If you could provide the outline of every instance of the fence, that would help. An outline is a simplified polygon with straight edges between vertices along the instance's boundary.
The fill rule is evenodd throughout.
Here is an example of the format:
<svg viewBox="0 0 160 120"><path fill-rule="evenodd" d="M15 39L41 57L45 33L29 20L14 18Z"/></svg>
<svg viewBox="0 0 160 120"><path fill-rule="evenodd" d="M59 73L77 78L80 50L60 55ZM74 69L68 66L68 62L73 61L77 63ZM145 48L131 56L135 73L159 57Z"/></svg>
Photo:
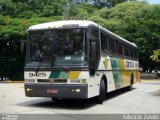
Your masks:
<svg viewBox="0 0 160 120"><path fill-rule="evenodd" d="M160 73L140 73L140 79L159 79L160 77Z"/></svg>

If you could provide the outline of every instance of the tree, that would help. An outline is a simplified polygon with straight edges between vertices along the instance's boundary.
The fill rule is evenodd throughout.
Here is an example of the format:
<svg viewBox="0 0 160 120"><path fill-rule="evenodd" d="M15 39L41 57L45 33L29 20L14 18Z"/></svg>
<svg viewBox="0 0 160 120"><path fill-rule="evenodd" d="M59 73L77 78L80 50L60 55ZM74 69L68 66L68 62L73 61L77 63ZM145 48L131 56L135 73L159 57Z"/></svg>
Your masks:
<svg viewBox="0 0 160 120"><path fill-rule="evenodd" d="M47 17L50 16L57 16L62 15L64 8L68 2L70 0L1 0L0 3L0 9L1 15L9 15L13 18L31 18L33 16Z"/></svg>
<svg viewBox="0 0 160 120"><path fill-rule="evenodd" d="M27 30L29 26L36 24L45 22L61 20L62 18L61 16L49 17L34 18L26 19L11 18L10 16L4 16L0 15L0 55L0 76L1 78L9 76L10 79L14 80L22 80L23 78L24 67L25 59L25 52L21 52L21 40L27 40L27 35L26 30Z"/></svg>
<svg viewBox="0 0 160 120"><path fill-rule="evenodd" d="M137 0L70 0L74 3L78 3L76 4L87 2L85 3L91 4L98 8L105 8L105 7L109 8L113 7L117 4L121 3L126 2L139 1ZM145 0L140 0L143 1L147 1Z"/></svg>
<svg viewBox="0 0 160 120"><path fill-rule="evenodd" d="M146 3L142 2L126 2L124 3L118 4L114 7L110 9L105 8L101 9L88 19L98 23L104 27L107 28L120 36L121 36L126 39L137 44L139 51L140 60L140 65L142 66L144 71L149 70L151 71L153 69L157 66L157 63L152 61L153 60L149 59L152 54L152 50L159 49L160 43L160 33L159 35L160 29L160 6L158 5L150 5Z"/></svg>
<svg viewBox="0 0 160 120"><path fill-rule="evenodd" d="M0 56L0 77L4 77L9 76L11 80L12 79L23 79L24 64L25 58L25 52L21 53L20 49L21 47L21 40L26 40L27 38L26 30L27 30L29 26L40 23L52 21L61 20L62 18L62 13L64 9L64 7L68 2L68 0L17 0L1 0L0 3L0 49L1 47Z"/></svg>
<svg viewBox="0 0 160 120"><path fill-rule="evenodd" d="M160 49L155 50L153 51L153 55L151 57L152 60L158 63L160 63Z"/></svg>
<svg viewBox="0 0 160 120"><path fill-rule="evenodd" d="M153 54L153 50L159 49L160 43L160 5L150 5L144 2L124 2L125 0L75 0L79 2L77 3L73 2L73 0L1 0L0 3L0 49L1 47L0 56L0 65L5 69L0 68L0 76L8 72L10 77L16 79L22 78L24 66L25 53L21 53L20 50L21 40L26 40L27 38L26 30L27 30L29 26L45 22L54 21L65 19L88 19L96 22L128 40L134 42L138 45L140 60L140 64L143 68L143 70L153 69L160 64L154 61L149 57Z"/></svg>
<svg viewBox="0 0 160 120"><path fill-rule="evenodd" d="M93 12L97 10L96 8L89 4L85 3L76 4L74 3L68 3L68 4L65 9L63 13L64 19L67 19L65 20L70 19L82 19L80 20L88 19L88 18L92 13L93 15Z"/></svg>
<svg viewBox="0 0 160 120"><path fill-rule="evenodd" d="M137 1L139 0L105 0L105 2L106 2L112 6L113 7L117 4L125 2L130 2ZM145 0L140 0L143 1L147 1Z"/></svg>

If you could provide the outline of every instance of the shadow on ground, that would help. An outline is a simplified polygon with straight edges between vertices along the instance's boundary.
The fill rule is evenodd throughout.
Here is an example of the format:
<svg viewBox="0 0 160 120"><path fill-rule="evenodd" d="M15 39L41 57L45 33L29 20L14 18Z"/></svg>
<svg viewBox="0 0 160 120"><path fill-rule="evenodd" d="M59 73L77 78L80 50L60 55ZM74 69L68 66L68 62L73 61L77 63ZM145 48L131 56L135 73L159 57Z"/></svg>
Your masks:
<svg viewBox="0 0 160 120"><path fill-rule="evenodd" d="M78 110L87 109L94 106L99 105L98 103L97 105L95 98L87 99L61 99L56 102L51 100L52 99L46 98L40 98L38 99L30 100L26 102L23 102L16 105L20 105L18 106L33 107L44 108L53 109L63 109ZM131 92L129 91L124 88L122 89L120 89L106 94L106 97L104 101L105 102L126 93ZM135 89L134 87L133 91Z"/></svg>

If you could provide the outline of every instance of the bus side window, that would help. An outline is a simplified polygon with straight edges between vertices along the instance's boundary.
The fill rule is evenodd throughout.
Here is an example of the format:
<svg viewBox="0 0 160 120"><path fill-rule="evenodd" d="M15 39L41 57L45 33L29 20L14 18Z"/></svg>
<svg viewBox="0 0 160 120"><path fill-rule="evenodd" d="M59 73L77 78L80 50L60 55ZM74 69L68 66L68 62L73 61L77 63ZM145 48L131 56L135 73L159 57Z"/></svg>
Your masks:
<svg viewBox="0 0 160 120"><path fill-rule="evenodd" d="M123 55L123 46L121 42L119 42L119 55Z"/></svg>
<svg viewBox="0 0 160 120"><path fill-rule="evenodd" d="M104 38L105 40L104 35L101 31L101 48L104 52L105 46L104 48L105 44L104 46Z"/></svg>
<svg viewBox="0 0 160 120"><path fill-rule="evenodd" d="M125 56L128 57L129 57L129 46L127 45L125 45Z"/></svg>
<svg viewBox="0 0 160 120"><path fill-rule="evenodd" d="M134 47L134 57L136 60L136 49Z"/></svg>
<svg viewBox="0 0 160 120"><path fill-rule="evenodd" d="M139 54L138 49L136 49L137 51L137 59L139 59Z"/></svg>
<svg viewBox="0 0 160 120"><path fill-rule="evenodd" d="M132 48L133 57L135 60L135 50L134 49L136 48Z"/></svg>
<svg viewBox="0 0 160 120"><path fill-rule="evenodd" d="M107 35L102 32L101 33L101 42L102 50L106 52L107 50L108 52L108 39Z"/></svg>
<svg viewBox="0 0 160 120"><path fill-rule="evenodd" d="M112 52L111 42L111 38L112 37L108 36L109 46L109 52Z"/></svg>
<svg viewBox="0 0 160 120"><path fill-rule="evenodd" d="M131 50L129 44L128 47L128 57L131 57Z"/></svg>
<svg viewBox="0 0 160 120"><path fill-rule="evenodd" d="M122 54L120 55L124 56L124 48L123 43L120 42L120 44L122 48L121 47L122 51Z"/></svg>
<svg viewBox="0 0 160 120"><path fill-rule="evenodd" d="M131 47L131 57L134 58L134 49L135 48Z"/></svg>
<svg viewBox="0 0 160 120"><path fill-rule="evenodd" d="M116 54L119 54L119 43L116 39L115 44L116 50Z"/></svg>
<svg viewBox="0 0 160 120"><path fill-rule="evenodd" d="M109 52L113 51L111 49L111 40L110 36L108 36L109 40Z"/></svg>
<svg viewBox="0 0 160 120"><path fill-rule="evenodd" d="M133 49L135 50L135 59L138 59L138 52L137 48Z"/></svg>
<svg viewBox="0 0 160 120"><path fill-rule="evenodd" d="M131 59L132 55L131 46L129 46L129 56Z"/></svg>
<svg viewBox="0 0 160 120"><path fill-rule="evenodd" d="M111 38L110 41L110 52L112 53L116 53L116 43L115 39Z"/></svg>
<svg viewBox="0 0 160 120"><path fill-rule="evenodd" d="M89 28L89 33L90 37L95 39L96 41L96 62L97 64L100 58L100 49L99 45L100 47L99 33L99 29L95 28Z"/></svg>
<svg viewBox="0 0 160 120"><path fill-rule="evenodd" d="M127 56L126 50L126 46L127 45L123 44L123 55L126 56Z"/></svg>

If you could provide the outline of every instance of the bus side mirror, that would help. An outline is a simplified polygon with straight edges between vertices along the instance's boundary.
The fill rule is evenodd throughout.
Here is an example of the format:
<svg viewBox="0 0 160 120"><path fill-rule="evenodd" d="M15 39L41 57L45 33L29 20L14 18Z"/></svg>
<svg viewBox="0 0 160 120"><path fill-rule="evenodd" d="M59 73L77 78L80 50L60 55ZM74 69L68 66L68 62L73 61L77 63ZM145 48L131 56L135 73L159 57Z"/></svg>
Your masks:
<svg viewBox="0 0 160 120"><path fill-rule="evenodd" d="M96 65L96 42L94 38L90 38L90 62L89 67L90 71L90 75L93 76L95 75Z"/></svg>

